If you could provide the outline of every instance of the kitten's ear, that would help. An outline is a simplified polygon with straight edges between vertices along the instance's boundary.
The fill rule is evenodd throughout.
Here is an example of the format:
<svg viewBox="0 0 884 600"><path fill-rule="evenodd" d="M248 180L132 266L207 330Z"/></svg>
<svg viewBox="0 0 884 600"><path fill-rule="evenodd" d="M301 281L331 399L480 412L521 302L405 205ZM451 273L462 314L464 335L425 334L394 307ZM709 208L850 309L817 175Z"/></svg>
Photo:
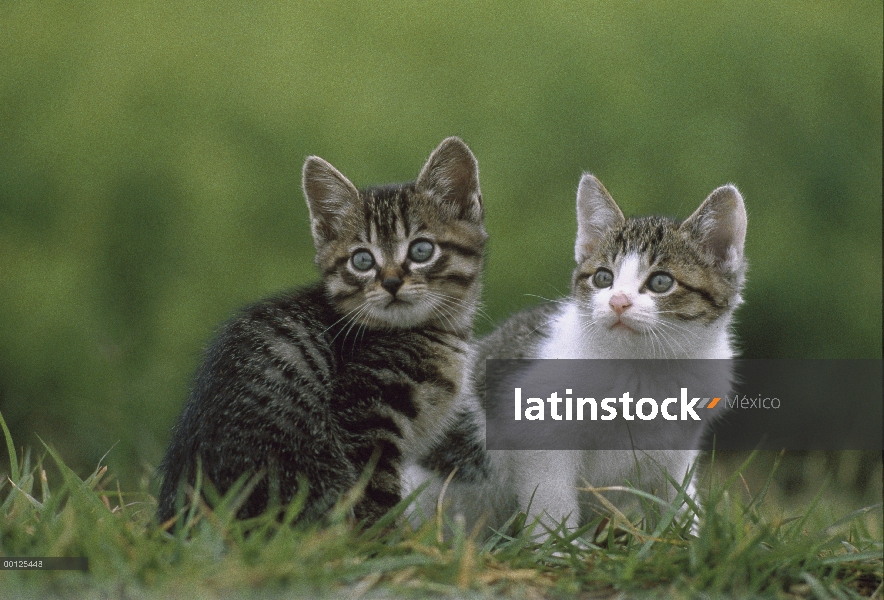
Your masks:
<svg viewBox="0 0 884 600"><path fill-rule="evenodd" d="M734 185L725 185L714 190L693 214L680 227L701 240L701 244L715 259L717 267L726 272L739 272L743 267L743 251L746 233L747 217L742 196Z"/></svg>
<svg viewBox="0 0 884 600"><path fill-rule="evenodd" d="M592 252L605 232L610 228L621 225L626 221L622 212L599 180L589 173L585 173L581 179L577 194L577 217L578 229L575 247L575 258L578 263L582 263Z"/></svg>
<svg viewBox="0 0 884 600"><path fill-rule="evenodd" d="M435 149L422 169L416 181L417 190L427 193L438 201L441 207L451 218L470 221L478 224L482 224L483 210L479 181L478 164L473 154L464 142L456 137L448 137Z"/></svg>
<svg viewBox="0 0 884 600"><path fill-rule="evenodd" d="M329 240L335 238L342 221L350 209L359 200L359 193L353 184L328 162L316 156L309 156L303 166L303 188L310 214L311 228L315 245L317 249Z"/></svg>

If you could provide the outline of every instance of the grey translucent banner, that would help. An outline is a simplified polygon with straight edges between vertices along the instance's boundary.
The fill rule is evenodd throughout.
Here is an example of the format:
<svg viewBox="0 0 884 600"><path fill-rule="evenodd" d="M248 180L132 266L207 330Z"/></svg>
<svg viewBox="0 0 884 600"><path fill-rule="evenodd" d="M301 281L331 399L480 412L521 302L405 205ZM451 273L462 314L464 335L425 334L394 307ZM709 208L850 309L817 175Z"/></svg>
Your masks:
<svg viewBox="0 0 884 600"><path fill-rule="evenodd" d="M876 359L598 360L493 360L486 361L486 440L488 449L535 450L679 450L715 448L723 450L882 450L882 360Z"/></svg>

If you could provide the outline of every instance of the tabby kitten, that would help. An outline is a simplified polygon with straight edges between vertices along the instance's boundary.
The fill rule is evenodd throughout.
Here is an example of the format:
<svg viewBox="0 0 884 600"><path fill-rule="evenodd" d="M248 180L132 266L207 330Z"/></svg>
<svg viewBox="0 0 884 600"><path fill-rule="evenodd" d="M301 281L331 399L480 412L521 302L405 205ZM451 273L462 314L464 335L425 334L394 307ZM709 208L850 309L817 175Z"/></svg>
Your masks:
<svg viewBox="0 0 884 600"><path fill-rule="evenodd" d="M572 276L571 296L563 301L544 304L511 317L493 333L475 343L471 353L471 385L459 402L459 418L441 443L408 470L411 487L436 474L421 507L424 515L432 510L433 493L440 494L444 478L455 471L444 497L471 522L486 520L493 528L530 504L529 518L539 518L548 528L564 522L570 529L586 522L595 511L591 494L578 495L577 487L623 485L625 481L652 493L673 492L664 473L681 482L698 456L697 450L613 451L485 451L484 442L485 360L490 358L621 359L726 359L734 356L730 327L735 308L740 304L746 266L743 255L747 219L742 198L734 185L717 188L686 221L680 223L661 217L627 218L595 176L584 174L577 193L578 232L575 249L576 268ZM661 421L658 432L653 424L645 447L664 449L674 427ZM707 420L684 432L697 449ZM634 503L634 495L605 495L620 507ZM588 436L596 424L586 423Z"/></svg>
<svg viewBox="0 0 884 600"><path fill-rule="evenodd" d="M446 138L431 155L415 182L358 189L329 163L315 156L307 159L303 169L303 188L309 209L317 263L323 275L320 283L248 307L226 325L207 352L160 469L163 476L158 513L161 523L173 517L187 485L194 485L198 463L204 476L223 494L240 478L258 476L258 483L237 514L243 519L262 513L272 501L289 502L303 483L309 488L301 520L319 520L355 485L372 460L377 461L362 496L353 509L354 518L374 521L401 500L399 467L404 460L426 453L439 439L452 415L452 404L460 388L474 313L478 305L485 233L476 159L460 138Z"/></svg>

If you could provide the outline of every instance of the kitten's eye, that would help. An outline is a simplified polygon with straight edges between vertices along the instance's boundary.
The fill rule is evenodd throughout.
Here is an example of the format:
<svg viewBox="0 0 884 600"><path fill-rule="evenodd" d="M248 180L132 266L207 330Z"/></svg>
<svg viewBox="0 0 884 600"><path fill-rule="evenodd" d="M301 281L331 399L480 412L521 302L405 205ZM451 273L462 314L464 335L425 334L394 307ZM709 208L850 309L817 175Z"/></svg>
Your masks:
<svg viewBox="0 0 884 600"><path fill-rule="evenodd" d="M412 243L409 249L409 255L410 259L416 262L425 262L432 256L434 249L434 245L430 242L426 240L419 240Z"/></svg>
<svg viewBox="0 0 884 600"><path fill-rule="evenodd" d="M657 293L662 293L668 291L672 286L675 280L671 276L665 273L654 273L648 280L647 285L651 290Z"/></svg>
<svg viewBox="0 0 884 600"><path fill-rule="evenodd" d="M352 256L352 263L355 268L360 271L365 271L371 268L375 263L374 259L370 252L363 250L355 252Z"/></svg>
<svg viewBox="0 0 884 600"><path fill-rule="evenodd" d="M611 286L613 282L613 274L606 269L599 269L593 276L592 280L595 286L599 288L606 288Z"/></svg>

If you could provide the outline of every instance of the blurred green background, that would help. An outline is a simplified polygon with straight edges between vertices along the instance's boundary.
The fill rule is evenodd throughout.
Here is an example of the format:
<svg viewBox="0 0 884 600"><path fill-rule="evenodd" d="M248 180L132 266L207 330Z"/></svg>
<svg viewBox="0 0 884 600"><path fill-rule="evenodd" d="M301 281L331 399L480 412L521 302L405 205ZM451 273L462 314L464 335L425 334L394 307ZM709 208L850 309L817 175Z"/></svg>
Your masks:
<svg viewBox="0 0 884 600"><path fill-rule="evenodd" d="M332 162L358 186L413 179L432 149L447 135L460 135L479 159L490 239L481 334L513 311L567 293L573 257L575 191L583 170L597 174L627 214L661 213L684 218L719 184L736 182L747 201L749 280L737 331L746 357L880 357L882 337L882 3L878 2L561 2L427 3L39 1L0 1L0 408L19 444L40 447L35 434L58 448L71 467L90 470L115 443L107 461L126 487L151 471L161 456L203 347L221 322L242 304L317 278L299 172L306 155L317 154Z"/></svg>

